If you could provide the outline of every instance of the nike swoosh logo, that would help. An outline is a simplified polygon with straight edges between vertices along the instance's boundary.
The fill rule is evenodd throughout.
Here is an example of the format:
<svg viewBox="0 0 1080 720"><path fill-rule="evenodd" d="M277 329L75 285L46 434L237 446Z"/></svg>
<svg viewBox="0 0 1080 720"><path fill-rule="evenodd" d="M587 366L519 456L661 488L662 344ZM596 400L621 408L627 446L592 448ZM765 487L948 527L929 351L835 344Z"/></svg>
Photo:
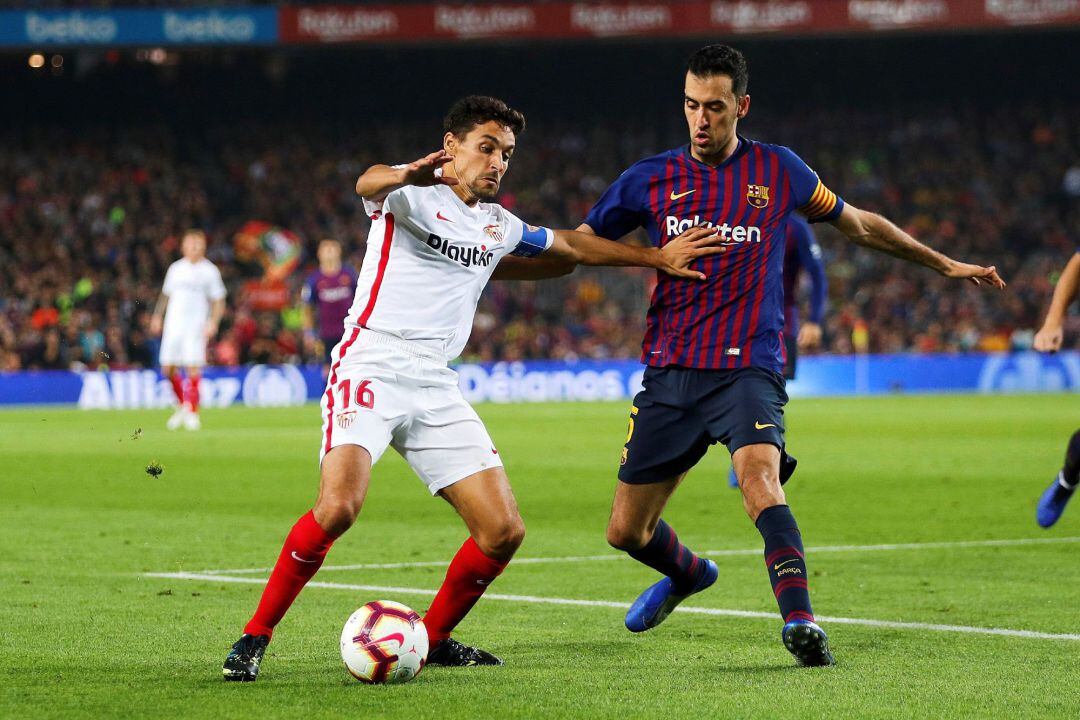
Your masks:
<svg viewBox="0 0 1080 720"><path fill-rule="evenodd" d="M687 196L692 193L696 192L696 189L676 194L673 190L670 194L669 199L673 201Z"/></svg>
<svg viewBox="0 0 1080 720"><path fill-rule="evenodd" d="M401 633L393 633L381 638L364 641L362 636L358 636L353 639L354 643L361 642L363 647L366 649L381 645L386 642L392 640L396 640L399 646L404 645L405 643L405 636Z"/></svg>
<svg viewBox="0 0 1080 720"><path fill-rule="evenodd" d="M437 219L444 221L453 223L454 221L442 215L441 211L438 211L436 215Z"/></svg>
<svg viewBox="0 0 1080 720"><path fill-rule="evenodd" d="M794 562L798 560L798 558L793 558L788 560L781 563L774 564L773 569L777 570L789 563Z"/></svg>
<svg viewBox="0 0 1080 720"><path fill-rule="evenodd" d="M762 424L759 422L755 421L755 429L760 430L765 429L771 427L776 427L776 425L771 423L766 424Z"/></svg>
<svg viewBox="0 0 1080 720"><path fill-rule="evenodd" d="M296 551L291 551L291 557L295 560L305 563L314 563L318 560L308 560L303 558L298 555Z"/></svg>

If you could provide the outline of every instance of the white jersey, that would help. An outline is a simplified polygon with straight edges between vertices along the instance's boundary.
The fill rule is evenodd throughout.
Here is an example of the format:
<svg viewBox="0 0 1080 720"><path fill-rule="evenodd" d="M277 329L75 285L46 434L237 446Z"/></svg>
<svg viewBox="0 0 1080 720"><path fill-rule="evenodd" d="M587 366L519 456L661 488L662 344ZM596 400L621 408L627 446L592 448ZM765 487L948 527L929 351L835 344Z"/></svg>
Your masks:
<svg viewBox="0 0 1080 720"><path fill-rule="evenodd" d="M453 360L464 348L470 334L477 303L498 262L507 255L534 256L549 248L554 240L550 230L530 227L497 203L480 203L470 208L447 185L427 187L406 186L391 193L380 203L364 202L373 222L353 304L345 322L346 327L363 327L421 345Z"/></svg>
<svg viewBox="0 0 1080 720"><path fill-rule="evenodd" d="M168 298L163 326L163 335L172 335L176 333L201 335L209 318L212 302L225 298L226 292L220 272L214 264L205 258L193 263L183 258L171 264L166 274L162 291Z"/></svg>

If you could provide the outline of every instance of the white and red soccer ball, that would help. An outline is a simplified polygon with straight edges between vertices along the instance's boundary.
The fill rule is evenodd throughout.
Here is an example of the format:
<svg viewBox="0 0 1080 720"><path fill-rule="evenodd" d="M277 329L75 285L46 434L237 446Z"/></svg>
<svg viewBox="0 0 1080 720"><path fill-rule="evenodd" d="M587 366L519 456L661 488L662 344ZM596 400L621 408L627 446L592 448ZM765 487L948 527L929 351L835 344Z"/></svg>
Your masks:
<svg viewBox="0 0 1080 720"><path fill-rule="evenodd" d="M418 675L426 662L429 646L427 631L418 613L404 605L393 601L381 600L368 603L354 612L345 623L341 636L341 653L345 666L356 679L369 684L404 683Z"/></svg>

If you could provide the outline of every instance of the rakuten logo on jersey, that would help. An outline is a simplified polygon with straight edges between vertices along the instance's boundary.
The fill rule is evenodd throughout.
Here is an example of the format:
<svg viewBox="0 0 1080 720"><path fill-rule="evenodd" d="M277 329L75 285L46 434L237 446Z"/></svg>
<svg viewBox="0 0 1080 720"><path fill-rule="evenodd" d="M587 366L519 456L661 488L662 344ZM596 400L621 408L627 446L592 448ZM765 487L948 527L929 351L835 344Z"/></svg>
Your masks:
<svg viewBox="0 0 1080 720"><path fill-rule="evenodd" d="M716 226L712 222L703 221L699 215L689 218L681 219L670 215L665 218L665 226L666 234L669 238L674 237L691 228L700 225L708 227L717 227L718 233L724 244L733 244L747 242L761 243L761 229L756 226L732 226L726 223Z"/></svg>
<svg viewBox="0 0 1080 720"><path fill-rule="evenodd" d="M467 268L475 266L488 267L494 257L494 252L487 250L486 246L466 248L455 245L435 234L429 234L426 242L428 246L434 249L449 259Z"/></svg>

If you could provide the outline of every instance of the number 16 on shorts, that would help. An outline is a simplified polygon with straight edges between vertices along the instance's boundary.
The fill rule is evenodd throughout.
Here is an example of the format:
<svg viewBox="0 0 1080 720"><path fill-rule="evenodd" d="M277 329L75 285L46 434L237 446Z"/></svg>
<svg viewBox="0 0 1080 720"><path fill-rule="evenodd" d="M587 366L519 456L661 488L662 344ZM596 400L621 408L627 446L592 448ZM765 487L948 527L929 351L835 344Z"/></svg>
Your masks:
<svg viewBox="0 0 1080 720"><path fill-rule="evenodd" d="M358 407L370 409L374 408L374 393L369 386L372 380L363 380L357 383L354 392L352 379L347 378L338 383L334 391L339 401L339 409L344 410L349 409L351 403Z"/></svg>

